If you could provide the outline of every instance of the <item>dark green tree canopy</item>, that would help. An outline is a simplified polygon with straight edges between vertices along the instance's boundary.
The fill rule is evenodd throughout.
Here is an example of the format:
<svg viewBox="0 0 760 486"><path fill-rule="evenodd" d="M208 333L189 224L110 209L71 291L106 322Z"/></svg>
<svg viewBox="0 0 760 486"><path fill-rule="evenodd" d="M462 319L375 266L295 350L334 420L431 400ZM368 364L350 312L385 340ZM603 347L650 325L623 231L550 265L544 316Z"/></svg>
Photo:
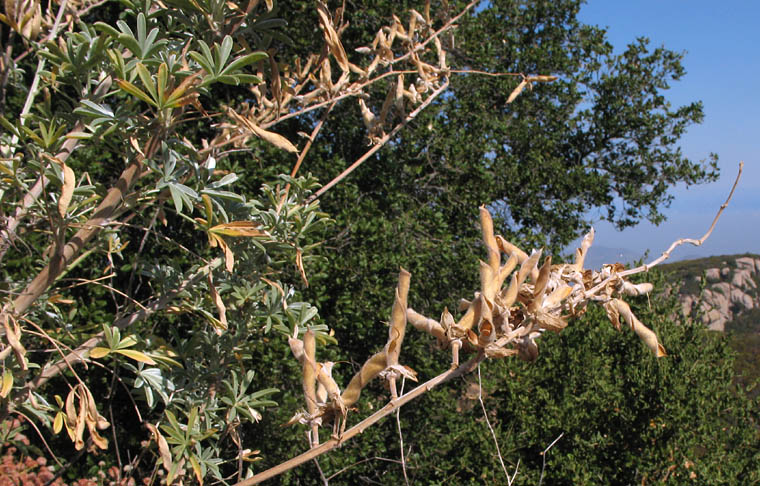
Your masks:
<svg viewBox="0 0 760 486"><path fill-rule="evenodd" d="M397 205L446 207L453 220L472 213L476 205L498 203L506 220L559 250L590 225L589 210L602 207L605 218L622 228L646 219L656 223L664 221L661 209L670 203L669 188L678 183L699 184L717 178L716 161L699 162L686 159L677 143L689 125L703 121L702 104L698 101L676 108L667 101L667 88L685 74L683 55L663 47L652 48L646 39L635 39L619 54L615 53L602 28L583 24L577 17L583 2L576 0L526 2L497 0L480 5L473 14L462 19L450 48L451 90L388 147L347 184L373 188L362 197L394 199ZM336 159L351 163L364 148L361 138L359 110L356 106L340 107L342 123L333 125L322 137L323 149L334 171ZM422 11L425 3L368 2L372 5L354 4L345 15L349 25L343 35L348 45L367 45L389 9L402 13L409 6ZM458 70L478 70L495 73L551 74L559 77L558 81L542 85L508 105L507 99L520 77L461 74ZM308 25L314 21L304 4L283 3L283 8L305 14L293 18L288 29L297 46L310 45L314 37ZM325 204L345 209L343 194L353 192L346 186L324 197ZM318 160L311 160L305 166L323 178Z"/></svg>

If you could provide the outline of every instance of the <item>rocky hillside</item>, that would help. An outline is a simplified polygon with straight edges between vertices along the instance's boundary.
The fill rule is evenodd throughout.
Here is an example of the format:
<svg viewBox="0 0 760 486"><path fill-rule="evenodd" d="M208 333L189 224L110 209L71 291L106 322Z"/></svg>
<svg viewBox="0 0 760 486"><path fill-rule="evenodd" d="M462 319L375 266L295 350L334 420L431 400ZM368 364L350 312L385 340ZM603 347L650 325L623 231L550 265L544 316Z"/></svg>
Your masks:
<svg viewBox="0 0 760 486"><path fill-rule="evenodd" d="M661 267L675 287L680 285L679 295L685 314L698 317L711 329L719 331L729 330L744 331L760 331L760 255L746 254L742 255L720 256L672 263Z"/></svg>

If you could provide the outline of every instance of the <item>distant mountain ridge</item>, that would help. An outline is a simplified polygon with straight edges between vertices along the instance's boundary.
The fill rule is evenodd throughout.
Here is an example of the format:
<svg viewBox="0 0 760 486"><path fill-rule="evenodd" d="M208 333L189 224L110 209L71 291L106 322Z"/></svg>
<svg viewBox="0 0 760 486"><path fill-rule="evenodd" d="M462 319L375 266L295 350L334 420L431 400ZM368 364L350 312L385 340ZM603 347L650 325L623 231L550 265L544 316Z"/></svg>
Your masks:
<svg viewBox="0 0 760 486"><path fill-rule="evenodd" d="M667 278L678 291L678 296L683 308L684 314L697 317L710 329L718 331L732 330L760 332L760 255L747 253L748 254L716 256L691 260L686 260L668 264L661 267Z"/></svg>

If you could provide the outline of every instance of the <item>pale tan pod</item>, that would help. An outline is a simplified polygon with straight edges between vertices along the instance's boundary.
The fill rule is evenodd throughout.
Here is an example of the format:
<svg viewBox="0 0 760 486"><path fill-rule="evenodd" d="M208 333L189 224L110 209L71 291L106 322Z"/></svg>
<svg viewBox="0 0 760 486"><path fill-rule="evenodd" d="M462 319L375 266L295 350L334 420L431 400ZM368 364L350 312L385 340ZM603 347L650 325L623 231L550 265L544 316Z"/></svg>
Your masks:
<svg viewBox="0 0 760 486"><path fill-rule="evenodd" d="M595 234L593 226L590 231L585 235L581 243L581 247L576 250L575 266L578 271L582 271L586 255L593 242Z"/></svg>
<svg viewBox="0 0 760 486"><path fill-rule="evenodd" d="M409 289L411 273L402 268L399 273L398 285L396 291L391 317L391 326L389 330L389 339L385 349L387 365L389 366L398 364L398 359L401 347L405 334L407 310L407 298Z"/></svg>
<svg viewBox="0 0 760 486"><path fill-rule="evenodd" d="M628 304L619 299L613 299L609 303L626 322L631 328L655 355L657 358L667 356L665 349L659 342L656 334L642 323L638 319L633 313Z"/></svg>
<svg viewBox="0 0 760 486"><path fill-rule="evenodd" d="M479 261L480 267L480 283L483 294L490 299L493 300L499 288L496 286L497 282L493 268L489 265L482 261Z"/></svg>
<svg viewBox="0 0 760 486"><path fill-rule="evenodd" d="M532 307L531 310L535 311L540 308L549 278L549 276L551 269L551 263L552 259L550 254L545 260L539 272L539 275L534 286Z"/></svg>
<svg viewBox="0 0 760 486"><path fill-rule="evenodd" d="M543 250L534 250L530 256L522 264L520 269L518 273L518 285L522 285L525 281L528 275L533 275L535 268ZM535 280L538 280L538 273L536 270L535 274L536 274Z"/></svg>
<svg viewBox="0 0 760 486"><path fill-rule="evenodd" d="M64 163L62 163L63 175L63 183L61 195L58 202L58 207L59 215L63 218L65 218L68 208L72 198L75 187L75 175L72 169Z"/></svg>
<svg viewBox="0 0 760 486"><path fill-rule="evenodd" d="M543 303L544 307L549 308L553 307L557 305L566 298L572 293L573 288L566 284L563 284L557 288L548 296L546 298Z"/></svg>
<svg viewBox="0 0 760 486"><path fill-rule="evenodd" d="M509 286L503 294L502 299L502 304L507 308L511 307L515 303L519 290L518 275L514 273Z"/></svg>
<svg viewBox="0 0 760 486"><path fill-rule="evenodd" d="M481 227L483 240L486 246L488 254L488 264L491 268L493 274L497 274L500 264L500 253L497 241L494 235L493 220L491 214L483 205L479 209L480 213Z"/></svg>
<svg viewBox="0 0 760 486"><path fill-rule="evenodd" d="M510 94L506 102L507 104L511 103L515 100L528 84L526 80L522 80L518 85Z"/></svg>
<svg viewBox="0 0 760 486"><path fill-rule="evenodd" d="M432 319L426 317L418 313L409 307L407 310L407 320L417 329L428 333L436 337L441 342L446 342L446 337L445 330L440 323ZM452 322L453 324L453 317Z"/></svg>
<svg viewBox="0 0 760 486"><path fill-rule="evenodd" d="M500 267L496 276L496 288L501 289L504 281L509 274L513 271L516 266L518 262L518 258L515 253L511 253L509 258L505 264Z"/></svg>
<svg viewBox="0 0 760 486"><path fill-rule="evenodd" d="M341 397L345 406L349 407L356 403L360 395L362 389L381 372L386 368L386 359L385 352L381 351L369 358L364 364L360 370L352 379L344 391Z"/></svg>

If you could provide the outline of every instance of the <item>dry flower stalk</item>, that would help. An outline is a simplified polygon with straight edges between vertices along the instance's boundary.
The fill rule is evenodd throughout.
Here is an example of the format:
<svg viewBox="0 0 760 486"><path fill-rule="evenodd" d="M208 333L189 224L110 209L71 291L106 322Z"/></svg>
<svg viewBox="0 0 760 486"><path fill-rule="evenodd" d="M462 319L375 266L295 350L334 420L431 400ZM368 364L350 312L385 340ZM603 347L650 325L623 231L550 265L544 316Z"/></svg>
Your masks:
<svg viewBox="0 0 760 486"><path fill-rule="evenodd" d="M558 333L566 326L569 318L583 314L589 301L599 302L604 306L613 325L621 329L620 317L658 358L667 355L655 334L635 316L622 296L641 295L652 292L652 284L633 284L624 278L628 275L647 270L667 258L675 247L686 242L699 245L706 240L729 201L741 176L743 162L732 190L706 234L699 240L679 239L658 259L648 265L625 271L621 264L604 265L600 271L584 269L584 261L595 236L593 229L584 237L572 263L553 265L549 257L538 267L541 251L534 251L529 255L493 232L493 220L485 207L480 207L480 220L489 261L480 263L481 289L472 301L463 301L459 311L465 313L458 323L446 308L438 321L426 317L410 308L406 307L406 318L414 327L435 337L441 347L451 347L453 367L400 396L394 397L383 407L357 424L300 455L234 485L247 486L260 483L311 460L339 446L434 387L474 371L484 359L518 355L521 359L532 360L538 356L537 340L547 329ZM343 409L337 410L335 403L317 399L319 420L303 411L291 421L320 425L322 421L344 412L356 402L362 389L375 377L389 370L388 352L393 342L401 343L401 322L397 310L406 306L410 275L403 268L400 272L388 344L382 350L369 358L341 396ZM301 341L291 337L294 353L300 361L305 355ZM476 353L468 361L459 365L459 349ZM409 369L399 365L395 354L393 369ZM501 254L509 255L503 265ZM511 273L510 284L503 285ZM514 272L519 261L520 269ZM345 427L345 414L342 418Z"/></svg>

